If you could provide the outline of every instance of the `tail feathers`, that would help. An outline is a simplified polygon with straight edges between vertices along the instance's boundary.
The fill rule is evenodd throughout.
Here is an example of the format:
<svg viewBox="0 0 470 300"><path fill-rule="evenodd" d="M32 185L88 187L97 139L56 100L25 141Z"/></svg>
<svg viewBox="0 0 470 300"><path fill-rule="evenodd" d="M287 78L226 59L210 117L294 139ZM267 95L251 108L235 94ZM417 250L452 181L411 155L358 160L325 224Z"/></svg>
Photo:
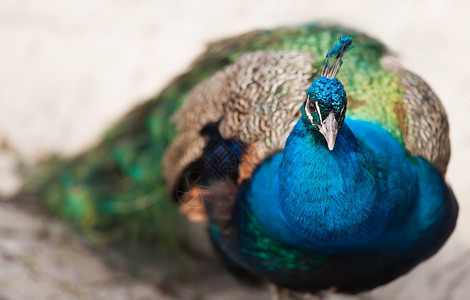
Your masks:
<svg viewBox="0 0 470 300"><path fill-rule="evenodd" d="M101 242L115 242L122 240L148 243L157 241L169 248L176 251L185 232L184 220L180 217L174 204L168 198L164 182L160 176L155 174L153 165L158 168L159 163L147 156L137 157L126 157L127 163L123 157L119 157L119 148L108 151L99 148L67 161L55 158L45 164L38 167L34 173L27 181L18 195L17 199L32 199L27 195L34 195L34 199L39 198L49 212L69 221L88 237Z"/></svg>

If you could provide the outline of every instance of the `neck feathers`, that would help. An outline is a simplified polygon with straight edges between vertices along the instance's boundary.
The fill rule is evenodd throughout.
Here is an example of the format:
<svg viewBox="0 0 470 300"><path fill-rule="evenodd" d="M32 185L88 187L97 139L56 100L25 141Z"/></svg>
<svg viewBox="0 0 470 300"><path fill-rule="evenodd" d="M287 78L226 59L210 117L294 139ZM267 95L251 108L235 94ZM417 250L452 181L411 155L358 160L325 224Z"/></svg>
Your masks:
<svg viewBox="0 0 470 300"><path fill-rule="evenodd" d="M287 222L287 226L315 244L333 246L349 246L363 243L381 233L384 229L389 218L391 205L383 200L382 194L386 192L382 187L381 183L384 172L380 163L369 149L358 141L347 125L343 127L337 138L337 144L333 151L329 151L323 137L315 130L307 127L304 122L299 121L289 137L283 152L283 157L279 172L279 199L283 215Z"/></svg>

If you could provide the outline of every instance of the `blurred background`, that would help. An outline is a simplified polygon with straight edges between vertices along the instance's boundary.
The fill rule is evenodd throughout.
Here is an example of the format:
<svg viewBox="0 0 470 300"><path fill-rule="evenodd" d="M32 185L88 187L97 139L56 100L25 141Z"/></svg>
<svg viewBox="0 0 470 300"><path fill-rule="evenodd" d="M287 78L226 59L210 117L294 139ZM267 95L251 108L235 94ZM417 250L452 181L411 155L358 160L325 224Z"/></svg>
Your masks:
<svg viewBox="0 0 470 300"><path fill-rule="evenodd" d="M93 249L76 234L61 223L14 207L7 199L20 186L22 178L17 168L19 163L32 165L56 153L65 156L71 156L85 150L97 142L104 130L133 107L159 92L174 76L184 71L210 41L256 29L318 21L337 23L368 33L386 43L405 66L423 77L440 97L448 113L451 130L452 156L446 179L452 186L461 207L457 229L446 245L437 255L397 281L356 297L336 296L333 299L470 299L470 127L470 33L470 0L359 1L217 0L188 1L136 0L50 0L46 1L2 0L0 4L0 191L2 195L0 203L0 299L172 299L172 295L147 277L123 271L109 265L120 263L111 253ZM198 279L197 286L182 286L178 297L192 299L268 299L267 292L247 289L239 285L215 263L206 277ZM158 265L150 273L158 275Z"/></svg>

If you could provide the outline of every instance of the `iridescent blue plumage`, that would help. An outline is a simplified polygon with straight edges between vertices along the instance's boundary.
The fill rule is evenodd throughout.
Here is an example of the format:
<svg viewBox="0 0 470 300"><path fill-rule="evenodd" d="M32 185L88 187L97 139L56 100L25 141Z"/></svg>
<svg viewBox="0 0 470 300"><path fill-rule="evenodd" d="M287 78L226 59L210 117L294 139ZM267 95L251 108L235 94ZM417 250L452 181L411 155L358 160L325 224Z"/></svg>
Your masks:
<svg viewBox="0 0 470 300"><path fill-rule="evenodd" d="M317 99L319 106L323 119L326 119L330 111L333 110L336 117L339 118L340 112L341 114L341 109L347 105L346 93L343 86L340 81L335 78L330 79L325 77L320 77L313 82L311 86L307 89L306 93L309 99Z"/></svg>
<svg viewBox="0 0 470 300"><path fill-rule="evenodd" d="M351 47L353 40L351 37L340 37L337 42L327 53L326 58L335 57L341 59L341 58L347 50Z"/></svg>
<svg viewBox="0 0 470 300"><path fill-rule="evenodd" d="M251 181L246 183L238 193L220 195L216 188L213 198L224 202L231 211L230 220L221 221L215 212L225 211L220 203L208 203L212 234L217 245L228 258L245 269L282 287L301 291L316 292L334 287L341 292L355 293L387 282L403 274L433 254L440 248L452 231L455 224L457 208L454 196L434 167L423 159L408 156L400 143L378 125L368 122L347 119L337 138L337 142L332 152L328 149L323 136L314 128L303 114L288 139L284 150L268 159L257 169Z"/></svg>
<svg viewBox="0 0 470 300"><path fill-rule="evenodd" d="M207 203L210 227L216 245L227 258L247 270L281 287L301 291L316 292L333 287L339 291L353 293L385 283L403 274L438 250L453 230L457 212L455 198L435 167L423 158L410 156L403 144L378 124L364 120L345 118L347 99L343 84L335 77L342 62L342 56L351 45L352 39L347 37L340 40L327 55L322 77L316 79L306 91L307 98L300 108L301 116L290 134L282 151L263 161L253 174L251 180L245 182L237 193L230 184L225 184L226 194L214 193L218 203ZM220 211L232 211L229 219L220 217Z"/></svg>
<svg viewBox="0 0 470 300"><path fill-rule="evenodd" d="M429 207L439 207L438 211L428 215L431 223L442 218L443 207L439 206L443 201L445 185L434 168L421 159L411 159L405 155L402 147L392 136L376 125L369 123L347 119L346 123L337 139L337 143L333 152L327 149L322 136L308 128L308 124L301 119L289 138L284 151L275 155L258 169L244 195L254 214L265 227L268 235L294 247L319 250L349 252L353 249L374 247L378 244L387 242L389 229L403 238L401 242L405 244L417 238L412 236L406 237L402 236L404 228L397 227L396 220L404 218L415 200L426 202ZM430 198L428 191L424 197L419 186L427 187L437 182L440 184L434 185L435 195ZM416 222L414 229L418 232L422 230L420 222ZM359 130L360 134L354 134L352 129Z"/></svg>
<svg viewBox="0 0 470 300"><path fill-rule="evenodd" d="M321 135L312 130L302 116L289 138L284 150L267 160L258 168L252 180L239 193L231 226L235 229L223 232L215 225L211 232L229 257L252 272L281 286L293 289L313 292L334 287L339 291L352 293L384 283L404 273L436 252L453 229L454 223L445 220L455 220L457 209L454 197L434 167L423 159L408 157L402 147L391 135L375 124L347 119L333 151L328 150Z"/></svg>

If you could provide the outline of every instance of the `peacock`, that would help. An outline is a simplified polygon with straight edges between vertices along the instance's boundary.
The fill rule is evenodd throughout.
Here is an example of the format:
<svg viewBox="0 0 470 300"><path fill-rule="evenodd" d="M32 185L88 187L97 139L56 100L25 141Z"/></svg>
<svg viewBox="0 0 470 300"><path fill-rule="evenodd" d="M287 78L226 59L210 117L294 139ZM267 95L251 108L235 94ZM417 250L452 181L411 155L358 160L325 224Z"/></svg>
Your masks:
<svg viewBox="0 0 470 300"><path fill-rule="evenodd" d="M38 195L50 212L70 221L86 235L113 240L123 238L141 241L160 240L167 247L177 247L185 239L187 223L181 215L193 222L204 222L215 250L223 264L238 277L268 283L275 299L282 299L291 291L314 294L330 291L355 294L382 285L406 273L438 251L453 232L458 212L458 205L451 189L445 182L446 169L450 156L449 129L446 113L437 96L420 77L402 67L382 43L364 34L338 26L310 24L301 26L256 31L210 44L207 50L188 71L174 80L159 95L136 108L107 132L97 146L67 161L53 159L39 168L28 180L21 192Z"/></svg>

